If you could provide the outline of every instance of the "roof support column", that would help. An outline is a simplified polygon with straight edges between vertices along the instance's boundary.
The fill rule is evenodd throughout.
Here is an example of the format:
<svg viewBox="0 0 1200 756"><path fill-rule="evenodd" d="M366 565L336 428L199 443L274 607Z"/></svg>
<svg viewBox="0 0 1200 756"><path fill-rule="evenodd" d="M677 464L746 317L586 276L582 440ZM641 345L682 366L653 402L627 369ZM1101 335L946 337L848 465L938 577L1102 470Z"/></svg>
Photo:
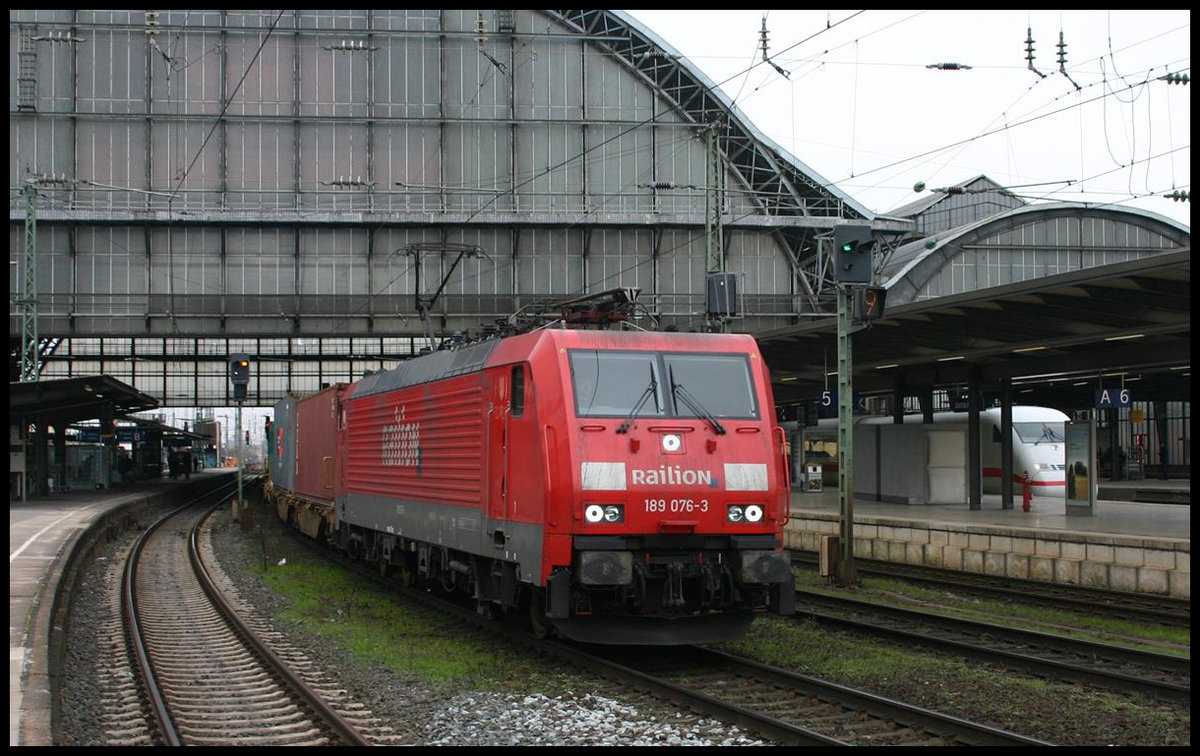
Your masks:
<svg viewBox="0 0 1200 756"><path fill-rule="evenodd" d="M1001 506L1003 510L1010 510L1014 508L1013 495L1013 474L1012 425L1012 379L1007 377L1001 379L1001 424L1000 428L1001 444Z"/></svg>
<svg viewBox="0 0 1200 756"><path fill-rule="evenodd" d="M969 509L975 511L982 510L981 465L980 423L979 416L981 409L981 389L979 371L972 368L968 381L968 462L967 466L969 501Z"/></svg>

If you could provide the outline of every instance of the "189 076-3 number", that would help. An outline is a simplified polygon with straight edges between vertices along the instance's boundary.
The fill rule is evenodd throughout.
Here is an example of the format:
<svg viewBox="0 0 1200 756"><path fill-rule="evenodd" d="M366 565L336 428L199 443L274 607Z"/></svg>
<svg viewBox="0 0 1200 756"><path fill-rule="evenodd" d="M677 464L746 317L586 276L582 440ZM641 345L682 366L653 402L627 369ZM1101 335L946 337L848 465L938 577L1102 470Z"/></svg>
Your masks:
<svg viewBox="0 0 1200 756"><path fill-rule="evenodd" d="M650 513L706 513L710 507L707 499L696 500L690 499L669 499L647 498L644 502L645 512Z"/></svg>

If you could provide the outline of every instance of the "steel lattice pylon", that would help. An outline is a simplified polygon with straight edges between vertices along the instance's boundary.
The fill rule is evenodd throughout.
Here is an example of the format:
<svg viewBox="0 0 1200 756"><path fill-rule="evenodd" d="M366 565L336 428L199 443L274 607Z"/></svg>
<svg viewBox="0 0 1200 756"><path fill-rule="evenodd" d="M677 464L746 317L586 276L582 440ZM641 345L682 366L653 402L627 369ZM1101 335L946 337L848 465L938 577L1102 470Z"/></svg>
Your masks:
<svg viewBox="0 0 1200 756"><path fill-rule="evenodd" d="M39 370L37 307L36 189L32 182L27 182L25 186L26 206L22 286L21 295L17 301L22 313L20 381L25 382L37 381Z"/></svg>

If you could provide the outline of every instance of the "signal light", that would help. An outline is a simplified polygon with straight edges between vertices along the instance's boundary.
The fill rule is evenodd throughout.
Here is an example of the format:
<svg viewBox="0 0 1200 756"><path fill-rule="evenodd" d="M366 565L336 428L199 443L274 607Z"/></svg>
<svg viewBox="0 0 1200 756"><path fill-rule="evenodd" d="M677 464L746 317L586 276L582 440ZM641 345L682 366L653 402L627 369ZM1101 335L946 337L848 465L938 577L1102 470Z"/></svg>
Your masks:
<svg viewBox="0 0 1200 756"><path fill-rule="evenodd" d="M247 386L249 381L250 373L249 368L250 364L248 356L244 355L234 355L229 358L230 379L234 386L234 400L241 401L247 398Z"/></svg>
<svg viewBox="0 0 1200 756"><path fill-rule="evenodd" d="M838 283L871 283L873 270L873 254L875 243L869 227L854 225L839 225L834 227L834 265L833 278Z"/></svg>

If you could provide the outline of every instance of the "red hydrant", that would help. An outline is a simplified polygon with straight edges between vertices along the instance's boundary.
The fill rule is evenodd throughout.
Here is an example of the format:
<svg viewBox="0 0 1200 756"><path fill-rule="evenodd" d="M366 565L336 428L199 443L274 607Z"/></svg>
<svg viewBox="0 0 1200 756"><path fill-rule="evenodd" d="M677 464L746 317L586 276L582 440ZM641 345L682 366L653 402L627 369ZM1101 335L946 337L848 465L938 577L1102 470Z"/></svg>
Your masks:
<svg viewBox="0 0 1200 756"><path fill-rule="evenodd" d="M1022 488L1022 507L1023 511L1028 512L1031 506L1031 485L1029 476L1026 470L1021 480Z"/></svg>

